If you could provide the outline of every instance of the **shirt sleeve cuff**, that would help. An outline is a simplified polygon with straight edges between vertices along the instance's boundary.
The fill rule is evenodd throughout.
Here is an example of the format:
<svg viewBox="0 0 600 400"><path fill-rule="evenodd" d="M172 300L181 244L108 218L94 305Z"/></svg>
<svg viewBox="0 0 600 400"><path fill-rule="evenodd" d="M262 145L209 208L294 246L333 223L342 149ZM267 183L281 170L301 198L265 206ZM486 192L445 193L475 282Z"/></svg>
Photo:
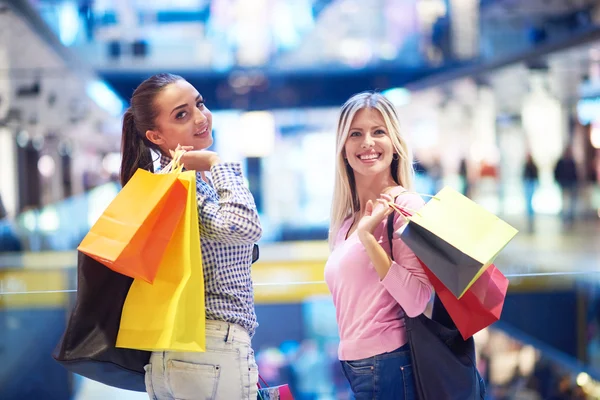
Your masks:
<svg viewBox="0 0 600 400"><path fill-rule="evenodd" d="M406 284L408 271L404 268L400 267L396 262L392 261L392 263L385 277L381 280L381 284L389 291L392 290L396 290L400 287L404 287Z"/></svg>
<svg viewBox="0 0 600 400"><path fill-rule="evenodd" d="M243 182L241 164L239 163L228 162L224 163L217 164L211 167L210 171L214 186L216 187L220 187L232 182Z"/></svg>

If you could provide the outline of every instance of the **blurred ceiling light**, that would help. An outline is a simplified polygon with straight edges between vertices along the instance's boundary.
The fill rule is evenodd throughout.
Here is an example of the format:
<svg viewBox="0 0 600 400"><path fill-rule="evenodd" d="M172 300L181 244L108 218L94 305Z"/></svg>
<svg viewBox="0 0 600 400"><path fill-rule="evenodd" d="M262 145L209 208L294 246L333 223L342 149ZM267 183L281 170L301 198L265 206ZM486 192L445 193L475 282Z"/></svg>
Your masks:
<svg viewBox="0 0 600 400"><path fill-rule="evenodd" d="M37 135L32 138L32 145L35 150L39 151L43 148L45 141L44 137L41 135Z"/></svg>
<svg viewBox="0 0 600 400"><path fill-rule="evenodd" d="M39 225L39 229L43 232L54 232L58 230L60 226L60 220L58 214L56 210L52 205L43 209L40 214L38 223Z"/></svg>
<svg viewBox="0 0 600 400"><path fill-rule="evenodd" d="M125 108L124 103L120 98L104 81L94 80L87 84L86 92L91 99L101 108L113 116L120 116L124 109Z"/></svg>
<svg viewBox="0 0 600 400"><path fill-rule="evenodd" d="M17 133L16 137L16 141L18 145L18 146L23 148L26 147L29 142L30 138L29 132L26 129L22 129Z"/></svg>
<svg viewBox="0 0 600 400"><path fill-rule="evenodd" d="M577 377L576 379L577 385L581 387L586 385L589 381L590 383L590 377L587 373L583 372L581 372Z"/></svg>
<svg viewBox="0 0 600 400"><path fill-rule="evenodd" d="M26 230L30 232L34 232L35 231L37 226L37 222L36 211L30 210L32 211L27 211L23 212L20 218L22 223Z"/></svg>
<svg viewBox="0 0 600 400"><path fill-rule="evenodd" d="M50 155L44 155L39 158L38 163L38 169L40 173L43 177L49 178L50 177L54 174L56 167L54 160Z"/></svg>
<svg viewBox="0 0 600 400"><path fill-rule="evenodd" d="M439 17L445 16L447 13L446 1L442 0L418 0L417 5L416 3L417 12L421 24L428 27L435 23Z"/></svg>
<svg viewBox="0 0 600 400"><path fill-rule="evenodd" d="M75 2L64 2L59 6L58 11L59 37L62 44L68 47L74 43L77 37L79 29L79 19L77 5Z"/></svg>
<svg viewBox="0 0 600 400"><path fill-rule="evenodd" d="M411 95L410 91L404 88L392 88L385 90L381 93L396 106L399 107L409 104L411 99Z"/></svg>
<svg viewBox="0 0 600 400"><path fill-rule="evenodd" d="M580 99L577 103L577 116L580 123L584 125L590 123L595 120L598 115L600 115L600 97L596 97L592 98L586 98Z"/></svg>
<svg viewBox="0 0 600 400"><path fill-rule="evenodd" d="M346 63L355 68L360 68L366 65L372 57L372 49L364 40L351 38L343 39L339 46L339 54Z"/></svg>
<svg viewBox="0 0 600 400"><path fill-rule="evenodd" d="M452 35L451 33L452 46L455 56L461 59L469 59L477 56L479 48L479 37L480 31L478 26L480 18L479 14L480 4L480 0L450 0L449 5L452 12L452 16L450 20Z"/></svg>

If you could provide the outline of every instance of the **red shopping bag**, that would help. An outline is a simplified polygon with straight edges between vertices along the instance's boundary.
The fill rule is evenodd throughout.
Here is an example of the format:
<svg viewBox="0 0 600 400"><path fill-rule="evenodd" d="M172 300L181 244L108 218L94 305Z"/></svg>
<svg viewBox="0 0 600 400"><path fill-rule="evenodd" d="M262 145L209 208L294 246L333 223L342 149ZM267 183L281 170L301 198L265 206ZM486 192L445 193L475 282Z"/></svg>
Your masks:
<svg viewBox="0 0 600 400"><path fill-rule="evenodd" d="M421 263L436 292L462 336L465 340L499 320L500 318L509 283L508 279L492 264L485 271L473 284L459 300L427 267L422 261Z"/></svg>
<svg viewBox="0 0 600 400"><path fill-rule="evenodd" d="M261 387L260 382L258 384L258 400L294 400L291 390L287 384L282 385L273 387L269 387L262 377L259 374L259 379L264 383L266 387L264 388Z"/></svg>

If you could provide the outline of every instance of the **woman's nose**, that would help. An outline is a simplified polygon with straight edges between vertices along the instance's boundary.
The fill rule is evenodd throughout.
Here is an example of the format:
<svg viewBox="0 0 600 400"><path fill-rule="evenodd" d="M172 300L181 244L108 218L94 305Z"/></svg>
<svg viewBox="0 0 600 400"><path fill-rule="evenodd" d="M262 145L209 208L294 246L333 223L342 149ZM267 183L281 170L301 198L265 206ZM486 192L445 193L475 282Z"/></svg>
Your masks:
<svg viewBox="0 0 600 400"><path fill-rule="evenodd" d="M202 111L197 109L196 112L194 121L196 125L202 124L206 122L207 119L206 116L201 112Z"/></svg>
<svg viewBox="0 0 600 400"><path fill-rule="evenodd" d="M368 134L364 136L364 139L361 146L364 148L369 148L373 146L374 144L373 137L372 139L371 135Z"/></svg>

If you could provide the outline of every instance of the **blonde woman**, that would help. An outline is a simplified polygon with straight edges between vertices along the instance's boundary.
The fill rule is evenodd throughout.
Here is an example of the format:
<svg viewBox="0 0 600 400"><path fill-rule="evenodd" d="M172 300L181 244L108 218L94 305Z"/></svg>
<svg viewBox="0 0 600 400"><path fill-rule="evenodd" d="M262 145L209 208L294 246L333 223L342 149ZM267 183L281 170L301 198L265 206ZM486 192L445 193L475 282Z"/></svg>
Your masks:
<svg viewBox="0 0 600 400"><path fill-rule="evenodd" d="M403 316L415 317L423 312L432 294L432 287L414 253L398 238L394 238L392 258L386 229L387 217L393 210L388 204L392 202L411 210L419 209L424 203L420 196L407 192L412 190L414 172L411 152L399 126L397 113L393 105L382 94L369 92L354 95L342 107L338 123L336 152L337 162L329 241L331 252L325 268L325 278L333 296L340 338L338 354L345 375L357 400L372 399L415 400L415 387ZM406 221L396 214L393 231L399 230Z"/></svg>

